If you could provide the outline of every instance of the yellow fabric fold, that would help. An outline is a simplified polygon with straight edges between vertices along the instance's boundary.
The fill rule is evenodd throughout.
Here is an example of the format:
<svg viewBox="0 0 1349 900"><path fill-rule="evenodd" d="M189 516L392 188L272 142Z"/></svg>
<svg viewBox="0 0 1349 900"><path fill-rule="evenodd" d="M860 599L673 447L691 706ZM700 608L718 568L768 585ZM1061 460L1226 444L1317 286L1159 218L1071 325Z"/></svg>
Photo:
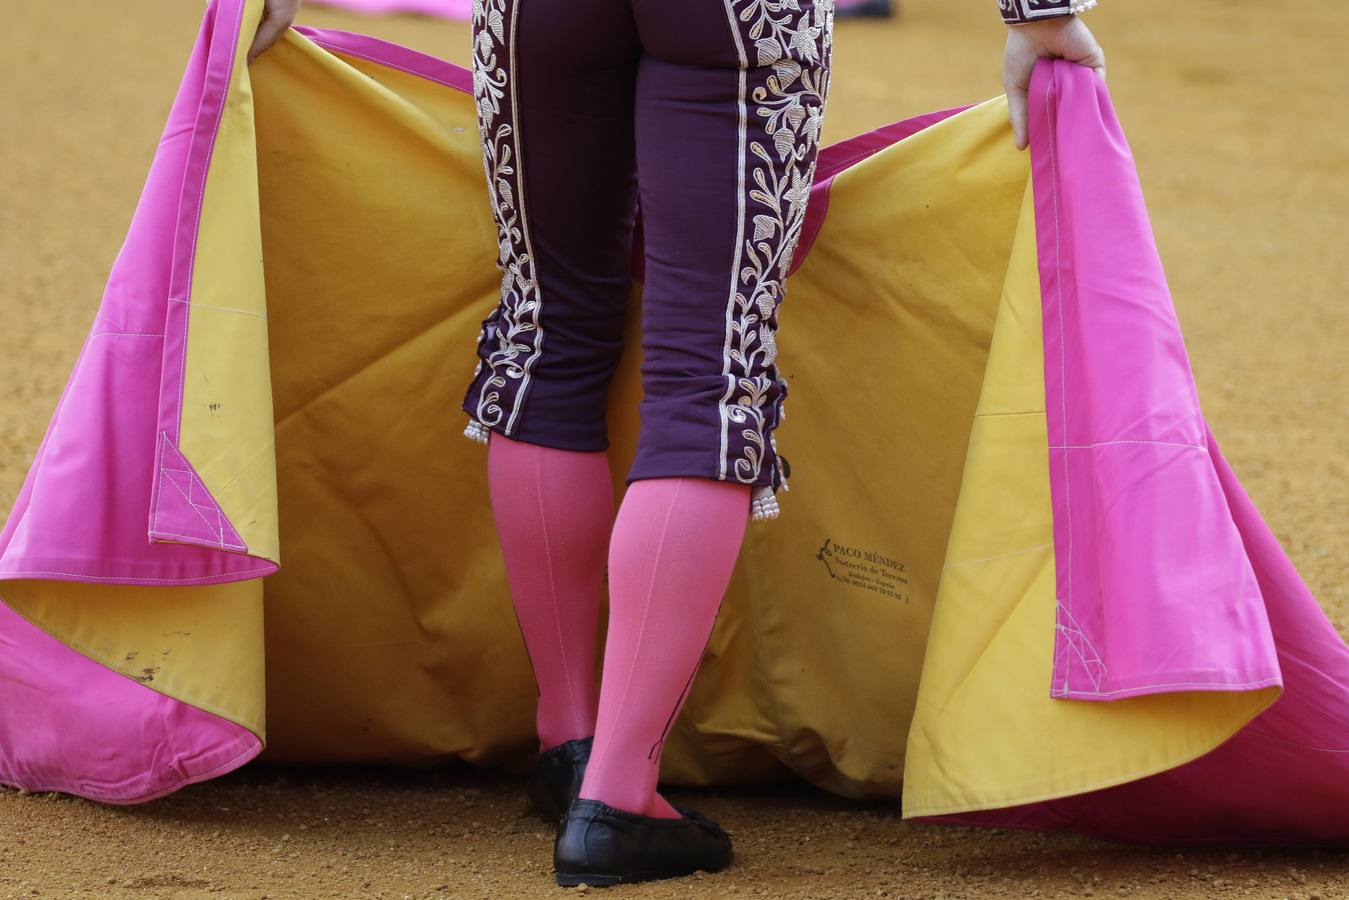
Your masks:
<svg viewBox="0 0 1349 900"><path fill-rule="evenodd" d="M263 626L263 580L256 579L217 585L153 587L59 581L14 580L4 582L4 603L32 624L91 659L154 690L231 721L265 739L265 654Z"/></svg>
<svg viewBox="0 0 1349 900"><path fill-rule="evenodd" d="M185 367L182 385L180 451L188 459L252 555L279 563L279 548L268 341L268 307L263 268L263 242L259 219L257 147L251 81L246 59L249 40L262 14L263 0L247 0L242 17L228 91L221 114L201 200L200 222L194 246Z"/></svg>
<svg viewBox="0 0 1349 900"><path fill-rule="evenodd" d="M907 751L903 806L906 817L958 813L1046 800L1104 788L1170 769L1213 749L1278 698L1278 688L1242 693L1202 692L1163 694L1102 703L1050 699L1055 613L1055 559L1044 403L1043 345L1033 197L1027 182L960 488Z"/></svg>

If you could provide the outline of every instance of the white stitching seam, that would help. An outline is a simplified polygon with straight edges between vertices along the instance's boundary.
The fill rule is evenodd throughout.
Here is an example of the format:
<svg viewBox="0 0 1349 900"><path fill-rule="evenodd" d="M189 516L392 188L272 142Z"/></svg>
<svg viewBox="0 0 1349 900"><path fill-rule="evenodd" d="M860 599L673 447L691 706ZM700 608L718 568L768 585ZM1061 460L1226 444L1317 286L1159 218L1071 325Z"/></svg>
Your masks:
<svg viewBox="0 0 1349 900"><path fill-rule="evenodd" d="M218 507L199 505L192 499L191 492L200 480L189 471L169 468L161 466L161 475L171 472L186 475L189 480L189 492L184 492L181 487L171 479L168 480L184 498L201 519L208 529L215 534L217 543L222 547L244 549L243 545L227 542L224 537L225 525L222 513ZM202 508L209 509L215 513L218 522L213 526L203 513Z"/></svg>
<svg viewBox="0 0 1349 900"><path fill-rule="evenodd" d="M1133 445L1131 444L1166 446L1200 450L1207 450L1203 446L1185 443L1150 440L1115 440L1083 445L1073 445L1051 446L1050 449L1069 450L1094 449L1100 447L1116 445Z"/></svg>
<svg viewBox="0 0 1349 900"><path fill-rule="evenodd" d="M1280 680L1277 676L1272 676L1257 681L1236 683L1220 682L1190 682L1158 683L1133 686L1112 691L1087 691L1079 689L1072 692L1074 695L1109 696L1140 691L1168 688L1214 688L1234 691L1255 689L1278 685Z"/></svg>
<svg viewBox="0 0 1349 900"><path fill-rule="evenodd" d="M1056 156L1055 113L1052 103L1047 103L1047 125L1049 132L1049 148L1051 167L1051 182L1055 229L1055 258L1057 309L1060 343L1060 359L1061 425L1063 433L1067 437L1068 422L1066 392L1066 342L1063 315L1063 281L1057 162ZM1073 577L1073 530L1071 508L1070 472L1066 456L1063 462L1063 484L1065 495L1065 507L1067 538L1067 612L1071 621ZM1070 688L1069 679L1071 664L1065 655L1063 691L1067 692ZM1056 611L1063 612L1064 605L1056 590ZM1051 89L1055 86L1054 70L1051 68ZM1070 638L1068 644L1071 649Z"/></svg>
<svg viewBox="0 0 1349 900"><path fill-rule="evenodd" d="M170 298L169 302L184 304L194 308L208 309L266 319L266 314L252 311L234 308L211 305L182 299Z"/></svg>
<svg viewBox="0 0 1349 900"><path fill-rule="evenodd" d="M1026 554L1039 550L1053 547L1053 541L1015 550L993 556L944 564L943 569L947 569L989 562Z"/></svg>
<svg viewBox="0 0 1349 900"><path fill-rule="evenodd" d="M169 471L184 471L167 468L162 462L166 446L173 447L166 432L161 431L157 467L159 475L156 481L153 503L153 511L152 534L179 537L200 542L201 536L174 535L161 530L159 526L160 504L159 500L163 482L167 479L165 473ZM223 549L234 549L247 552L246 544L230 544L225 542L223 536L223 527L219 531L218 542ZM187 494L178 485L174 484L175 489L179 491L198 514L210 530L211 526ZM173 451L187 464L187 459L174 446Z"/></svg>
<svg viewBox="0 0 1349 900"><path fill-rule="evenodd" d="M42 570L0 570L0 576L18 576L23 579L32 576L53 576L73 578L91 582L108 582L134 584L142 582L183 583L205 581L224 583L241 580L236 576L265 572L270 573L276 570L275 564L261 567L214 575L185 578L160 578L130 575L126 576L90 576L85 574Z"/></svg>

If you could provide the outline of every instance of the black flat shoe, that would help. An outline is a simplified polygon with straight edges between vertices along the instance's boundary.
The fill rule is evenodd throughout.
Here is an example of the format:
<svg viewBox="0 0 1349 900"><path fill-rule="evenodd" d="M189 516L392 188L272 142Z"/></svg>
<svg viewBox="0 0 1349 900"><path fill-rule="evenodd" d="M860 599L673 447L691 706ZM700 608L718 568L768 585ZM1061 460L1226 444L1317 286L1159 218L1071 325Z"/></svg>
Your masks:
<svg viewBox="0 0 1349 900"><path fill-rule="evenodd" d="M538 755L528 786L527 791L532 806L538 814L553 823L559 822L579 792L593 745L593 737L567 741Z"/></svg>
<svg viewBox="0 0 1349 900"><path fill-rule="evenodd" d="M679 819L643 816L618 809L598 801L577 798L560 824L554 851L555 877L558 885L567 886L585 884L596 887L690 875L699 870L714 872L727 867L733 858L730 836L716 822L693 810L675 807L683 816Z"/></svg>

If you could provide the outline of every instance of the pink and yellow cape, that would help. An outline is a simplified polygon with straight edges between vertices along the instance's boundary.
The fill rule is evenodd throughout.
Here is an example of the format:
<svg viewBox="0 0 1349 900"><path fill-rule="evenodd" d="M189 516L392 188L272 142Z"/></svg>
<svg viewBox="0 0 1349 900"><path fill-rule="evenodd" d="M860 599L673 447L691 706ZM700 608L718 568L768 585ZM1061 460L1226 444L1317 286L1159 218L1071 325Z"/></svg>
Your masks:
<svg viewBox="0 0 1349 900"><path fill-rule="evenodd" d="M751 528L703 670L667 751L667 779L687 784L763 780L791 772L842 795L902 796L907 817L1066 830L1144 841L1349 841L1349 653L1231 473L1206 426L1128 148L1102 83L1088 69L1044 60L1033 74L1031 154L1012 149L1003 97L894 124L824 150L782 322L780 360L794 399L779 436L796 469L781 518ZM534 685L510 607L477 444L464 440L458 405L479 324L497 300L496 253L468 71L359 34L298 28L250 69L243 60L262 0L213 0L105 297L0 542L0 782L116 803L140 803L244 765L264 748L273 759L508 762L532 750ZM613 464L619 485L633 446L640 365L637 316L613 398Z"/></svg>

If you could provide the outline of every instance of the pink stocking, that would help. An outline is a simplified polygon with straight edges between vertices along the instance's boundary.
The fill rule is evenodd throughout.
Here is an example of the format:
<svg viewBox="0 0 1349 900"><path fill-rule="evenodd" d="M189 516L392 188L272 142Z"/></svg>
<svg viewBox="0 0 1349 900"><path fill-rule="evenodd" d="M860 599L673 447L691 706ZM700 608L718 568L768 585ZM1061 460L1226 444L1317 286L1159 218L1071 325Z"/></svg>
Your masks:
<svg viewBox="0 0 1349 900"><path fill-rule="evenodd" d="M609 550L610 614L595 742L579 796L638 814L678 818L679 814L656 792L662 746L685 700L704 651L742 543L749 515L750 486L698 477L636 479L628 487L615 522Z"/></svg>
<svg viewBox="0 0 1349 900"><path fill-rule="evenodd" d="M595 681L598 617L607 546L614 517L614 492L606 453L569 451L513 440L492 431L488 451L488 486L514 607L539 689L537 731L543 751L571 739L588 737L594 733L598 691Z"/></svg>

